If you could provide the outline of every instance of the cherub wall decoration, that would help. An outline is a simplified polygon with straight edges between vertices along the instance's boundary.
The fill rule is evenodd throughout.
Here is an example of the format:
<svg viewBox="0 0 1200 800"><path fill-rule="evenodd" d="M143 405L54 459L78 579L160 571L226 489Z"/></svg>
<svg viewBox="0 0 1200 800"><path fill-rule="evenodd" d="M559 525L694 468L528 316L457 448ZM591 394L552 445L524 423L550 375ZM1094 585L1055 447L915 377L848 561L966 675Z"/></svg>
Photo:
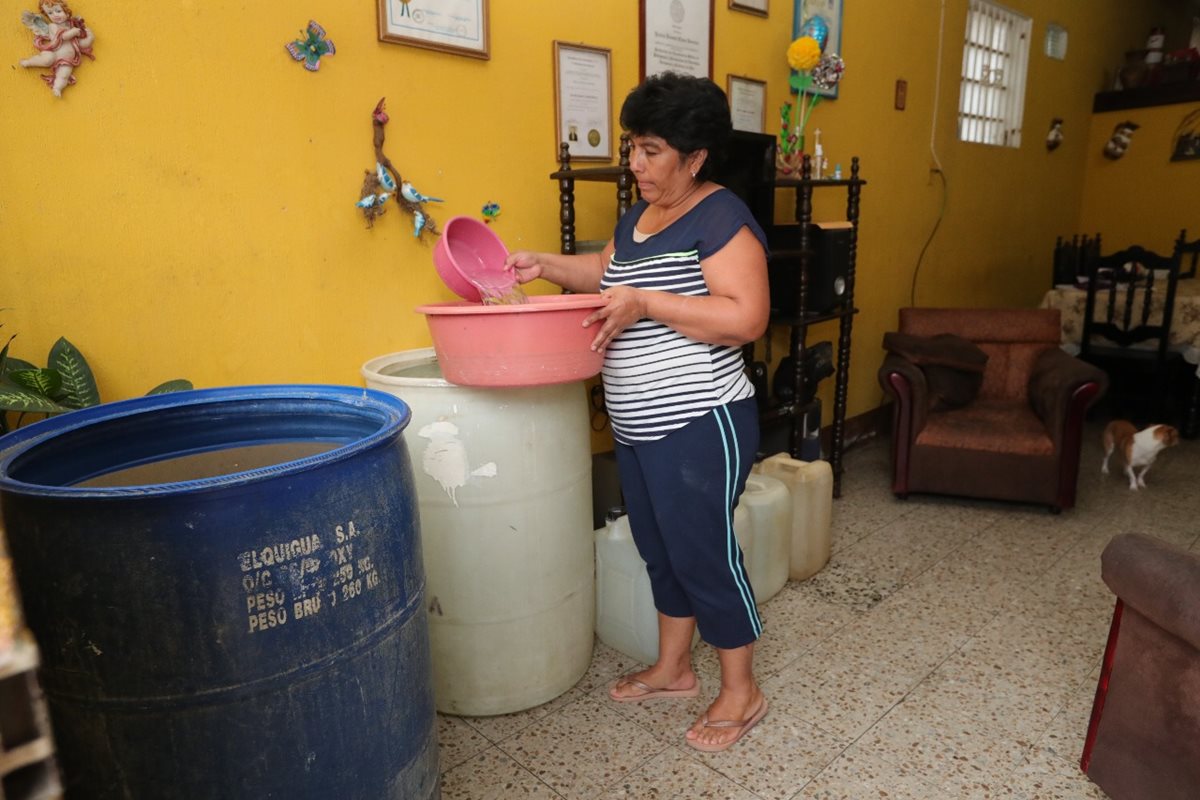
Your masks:
<svg viewBox="0 0 1200 800"><path fill-rule="evenodd" d="M34 32L34 47L40 52L32 57L20 60L20 66L28 68L51 68L51 73L41 75L56 97L60 97L66 86L77 83L72 71L81 63L83 55L94 60L92 45L95 39L94 32L84 24L83 18L75 17L67 3L53 0L45 0L39 4L40 14L28 11L22 12L21 21Z"/></svg>

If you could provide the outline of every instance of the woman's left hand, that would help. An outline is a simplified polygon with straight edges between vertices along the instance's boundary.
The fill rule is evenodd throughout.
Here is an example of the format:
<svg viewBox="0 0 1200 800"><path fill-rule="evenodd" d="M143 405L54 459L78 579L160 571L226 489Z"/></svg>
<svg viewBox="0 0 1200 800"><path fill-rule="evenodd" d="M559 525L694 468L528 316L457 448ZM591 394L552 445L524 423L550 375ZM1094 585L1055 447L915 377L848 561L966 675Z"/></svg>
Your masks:
<svg viewBox="0 0 1200 800"><path fill-rule="evenodd" d="M600 322L600 328L591 346L592 351L602 352L613 339L625 329L647 316L643 291L629 286L619 285L605 289L600 295L607 303L586 318L582 324L587 327Z"/></svg>

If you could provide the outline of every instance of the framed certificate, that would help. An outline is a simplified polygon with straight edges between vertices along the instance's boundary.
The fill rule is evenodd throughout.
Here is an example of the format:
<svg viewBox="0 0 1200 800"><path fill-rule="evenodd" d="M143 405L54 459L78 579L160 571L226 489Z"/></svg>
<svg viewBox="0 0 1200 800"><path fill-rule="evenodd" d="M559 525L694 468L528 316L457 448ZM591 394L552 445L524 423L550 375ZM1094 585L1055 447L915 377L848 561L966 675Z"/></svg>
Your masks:
<svg viewBox="0 0 1200 800"><path fill-rule="evenodd" d="M743 76L728 74L727 79L727 93L730 107L733 129L758 133L765 133L766 88L766 82Z"/></svg>
<svg viewBox="0 0 1200 800"><path fill-rule="evenodd" d="M842 30L843 0L795 0L795 12L793 24L793 40L804 34L805 26L815 18L824 24L828 34L821 53L842 55ZM806 91L833 99L838 96L838 84L834 84L831 88L826 89L814 86Z"/></svg>
<svg viewBox="0 0 1200 800"><path fill-rule="evenodd" d="M730 9L744 12L764 17L768 17L768 4L769 0L728 0L728 5Z"/></svg>
<svg viewBox="0 0 1200 800"><path fill-rule="evenodd" d="M460 54L482 59L489 59L488 0L377 0L377 15L379 40Z"/></svg>
<svg viewBox="0 0 1200 800"><path fill-rule="evenodd" d="M554 155L558 156L560 143L567 142L572 161L587 160L610 161L612 156L611 107L611 53L610 49L553 41L555 93L555 127L556 135Z"/></svg>
<svg viewBox="0 0 1200 800"><path fill-rule="evenodd" d="M713 0L639 0L640 20L640 78L668 71L700 77L712 78L713 30Z"/></svg>

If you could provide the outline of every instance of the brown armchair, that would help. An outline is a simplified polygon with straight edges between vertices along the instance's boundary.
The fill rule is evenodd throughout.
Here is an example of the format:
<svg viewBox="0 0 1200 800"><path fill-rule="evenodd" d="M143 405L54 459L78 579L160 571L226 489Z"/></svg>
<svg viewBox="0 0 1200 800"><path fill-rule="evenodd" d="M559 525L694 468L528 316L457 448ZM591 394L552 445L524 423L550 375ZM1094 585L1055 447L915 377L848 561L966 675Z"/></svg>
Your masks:
<svg viewBox="0 0 1200 800"><path fill-rule="evenodd" d="M1108 380L1102 371L1060 350L1060 316L1057 310L1027 309L945 309L903 308L899 315L899 333L919 338L952 334L976 345L987 357L976 397L962 406L941 409L929 384L935 374L894 352L888 355L878 373L879 382L894 401L893 449L893 493L902 498L915 491L1048 504L1055 512L1074 507L1083 419L1088 407L1104 393Z"/></svg>
<svg viewBox="0 0 1200 800"><path fill-rule="evenodd" d="M1144 534L1122 534L1111 539L1102 556L1102 577L1117 599L1080 765L1084 772L1114 800L1194 800L1200 796L1200 556Z"/></svg>

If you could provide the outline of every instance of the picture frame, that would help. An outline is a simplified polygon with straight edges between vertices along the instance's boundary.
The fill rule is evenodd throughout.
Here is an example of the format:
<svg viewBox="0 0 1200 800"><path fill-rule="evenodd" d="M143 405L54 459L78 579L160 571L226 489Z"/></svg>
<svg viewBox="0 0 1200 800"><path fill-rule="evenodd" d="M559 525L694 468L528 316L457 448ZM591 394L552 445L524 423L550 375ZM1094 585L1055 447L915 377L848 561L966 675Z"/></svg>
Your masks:
<svg viewBox="0 0 1200 800"><path fill-rule="evenodd" d="M487 60L490 56L488 8L489 0L377 0L378 37L380 41L407 45Z"/></svg>
<svg viewBox="0 0 1200 800"><path fill-rule="evenodd" d="M825 23L827 30L827 38L822 52L842 55L843 39L843 0L794 0L793 40L800 37L805 26L812 17L819 16ZM838 83L828 89L814 86L807 90L810 94L818 94L830 99L836 99L838 95Z"/></svg>
<svg viewBox="0 0 1200 800"><path fill-rule="evenodd" d="M560 143L567 143L572 161L612 161L611 49L555 40L553 44L555 99L555 144L554 158L558 157Z"/></svg>
<svg viewBox="0 0 1200 800"><path fill-rule="evenodd" d="M669 70L685 75L712 78L714 24L713 20L714 0L639 0L639 80Z"/></svg>
<svg viewBox="0 0 1200 800"><path fill-rule="evenodd" d="M757 133L765 133L767 82L741 75L727 74L726 91L729 102L733 129Z"/></svg>
<svg viewBox="0 0 1200 800"><path fill-rule="evenodd" d="M765 17L769 16L768 0L728 0L728 6L730 9L758 16Z"/></svg>

